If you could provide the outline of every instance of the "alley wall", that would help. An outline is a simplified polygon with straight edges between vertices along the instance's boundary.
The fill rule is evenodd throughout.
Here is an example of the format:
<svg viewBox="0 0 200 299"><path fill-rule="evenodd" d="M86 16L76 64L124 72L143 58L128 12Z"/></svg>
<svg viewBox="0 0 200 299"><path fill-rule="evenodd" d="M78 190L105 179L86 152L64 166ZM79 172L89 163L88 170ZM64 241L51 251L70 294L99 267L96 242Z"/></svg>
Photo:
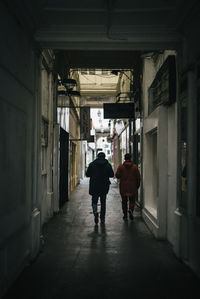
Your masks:
<svg viewBox="0 0 200 299"><path fill-rule="evenodd" d="M175 239L174 231L175 219L174 212L176 208L177 185L176 180L177 158L177 114L176 103L167 106L161 104L155 107L151 113L150 93L149 89L159 70L169 55L175 55L175 51L165 51L164 53L153 57L148 57L144 60L143 69L143 107L144 111L143 148L143 172L144 202L143 217L151 230L157 238L163 239L167 239L174 245Z"/></svg>
<svg viewBox="0 0 200 299"><path fill-rule="evenodd" d="M0 97L0 133L1 139L0 162L0 169L2 177L0 185L0 266L0 296L17 276L30 258L34 256L38 251L39 243L39 233L40 225L39 221L38 196L38 163L39 148L38 143L39 138L38 123L36 112L39 108L38 101L39 59L35 53L31 37L28 38L26 30L22 25L1 2L0 5L1 41L0 70L1 92ZM39 229L32 234L32 221L33 213L37 220L35 224Z"/></svg>

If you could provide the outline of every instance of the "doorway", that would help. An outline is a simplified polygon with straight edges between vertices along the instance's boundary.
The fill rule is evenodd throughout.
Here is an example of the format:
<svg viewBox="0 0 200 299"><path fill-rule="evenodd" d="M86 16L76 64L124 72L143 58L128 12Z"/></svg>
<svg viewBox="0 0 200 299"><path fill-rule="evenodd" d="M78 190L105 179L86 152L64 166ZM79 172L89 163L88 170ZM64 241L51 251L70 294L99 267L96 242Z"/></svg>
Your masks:
<svg viewBox="0 0 200 299"><path fill-rule="evenodd" d="M60 174L59 193L59 207L61 208L68 199L68 159L69 149L68 151L69 145L69 133L64 130L65 129L60 128Z"/></svg>

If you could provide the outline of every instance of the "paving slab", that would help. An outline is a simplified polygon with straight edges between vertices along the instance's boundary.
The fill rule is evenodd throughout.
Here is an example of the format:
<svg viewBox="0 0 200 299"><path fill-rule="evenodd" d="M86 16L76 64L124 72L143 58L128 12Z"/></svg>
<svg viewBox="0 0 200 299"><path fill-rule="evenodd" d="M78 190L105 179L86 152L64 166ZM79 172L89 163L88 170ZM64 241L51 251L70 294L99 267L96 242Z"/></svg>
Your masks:
<svg viewBox="0 0 200 299"><path fill-rule="evenodd" d="M150 297L163 299L182 298L196 298L195 293L198 288L200 280L195 275L186 265L176 258L170 244L165 241L156 240L140 216L140 213L136 213L133 221L124 222L122 218L121 203L118 186L113 179L107 201L106 221L104 225L95 225L92 212L91 197L88 193L88 179L84 179L73 192L70 199L63 207L60 213L53 217L43 228L44 243L40 253L35 261L27 266L3 298L38 299L91 299L121 299L132 298L137 299Z"/></svg>

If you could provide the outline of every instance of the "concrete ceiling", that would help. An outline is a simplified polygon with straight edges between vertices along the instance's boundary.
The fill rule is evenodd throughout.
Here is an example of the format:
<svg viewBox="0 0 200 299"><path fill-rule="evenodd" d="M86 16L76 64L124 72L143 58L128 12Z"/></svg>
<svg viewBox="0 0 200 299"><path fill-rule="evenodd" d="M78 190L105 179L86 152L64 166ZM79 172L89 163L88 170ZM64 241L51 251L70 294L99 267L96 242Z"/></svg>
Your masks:
<svg viewBox="0 0 200 299"><path fill-rule="evenodd" d="M43 47L49 48L75 50L73 49L86 50L141 50L174 48L181 37L181 28L187 20L187 15L189 15L196 0L187 1L183 0L128 0L79 0L75 1L57 0L47 0L45 1L27 1L30 8L29 2L34 3L35 13L34 18L36 27L35 38L40 44Z"/></svg>
<svg viewBox="0 0 200 299"><path fill-rule="evenodd" d="M132 69L139 73L140 69L141 55L153 51L153 52L160 51L167 49L177 49L182 41L184 31L192 18L197 6L199 7L199 1L195 0L186 1L182 0L78 0L71 1L69 0L31 0L27 1L21 0L2 0L18 20L18 22L29 34L31 33L35 41L36 47L43 49L53 49L56 55L57 71L64 76L66 72L66 68L90 68L121 69Z"/></svg>
<svg viewBox="0 0 200 299"><path fill-rule="evenodd" d="M74 1L58 0L31 0L27 1L19 0L1 0L6 3L20 19L20 22L25 23L32 31L36 40L41 47L57 49L78 50L144 50L173 48L180 41L183 28L191 18L193 11L200 1L194 0L187 1L183 0L94 0L78 0Z"/></svg>
<svg viewBox="0 0 200 299"><path fill-rule="evenodd" d="M131 68L136 64L138 57L138 52L157 51L177 48L182 39L182 32L190 19L199 1L195 0L186 1L182 0L94 0L77 0L73 1L65 0L31 0L27 1L21 0L2 0L12 11L18 19L19 23L27 30L32 33L38 47L43 48L53 49L58 52L62 50L65 57L65 62L74 68L78 67Z"/></svg>
<svg viewBox="0 0 200 299"><path fill-rule="evenodd" d="M74 49L76 50L55 50L55 52L59 61L65 62L69 67L74 69L79 68L91 68L102 69L100 68L107 69L128 69L132 68L139 62L141 53L140 51L136 51L124 50L124 51L116 49L110 50L93 50L89 49L85 50L80 50Z"/></svg>

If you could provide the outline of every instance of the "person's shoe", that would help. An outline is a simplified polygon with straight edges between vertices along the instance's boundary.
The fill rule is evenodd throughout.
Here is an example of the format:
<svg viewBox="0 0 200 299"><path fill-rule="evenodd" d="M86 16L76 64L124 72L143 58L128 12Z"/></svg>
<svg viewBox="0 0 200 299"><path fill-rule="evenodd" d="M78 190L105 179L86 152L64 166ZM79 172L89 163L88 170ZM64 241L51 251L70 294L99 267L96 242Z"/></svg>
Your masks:
<svg viewBox="0 0 200 299"><path fill-rule="evenodd" d="M127 215L124 215L123 218L124 221L128 221Z"/></svg>
<svg viewBox="0 0 200 299"><path fill-rule="evenodd" d="M95 224L98 224L99 220L98 215L98 213L96 213L95 212L94 217Z"/></svg>
<svg viewBox="0 0 200 299"><path fill-rule="evenodd" d="M134 219L133 214L134 213L130 210L128 211L129 213L129 217L132 221Z"/></svg>
<svg viewBox="0 0 200 299"><path fill-rule="evenodd" d="M101 219L101 224L105 224L105 219Z"/></svg>

